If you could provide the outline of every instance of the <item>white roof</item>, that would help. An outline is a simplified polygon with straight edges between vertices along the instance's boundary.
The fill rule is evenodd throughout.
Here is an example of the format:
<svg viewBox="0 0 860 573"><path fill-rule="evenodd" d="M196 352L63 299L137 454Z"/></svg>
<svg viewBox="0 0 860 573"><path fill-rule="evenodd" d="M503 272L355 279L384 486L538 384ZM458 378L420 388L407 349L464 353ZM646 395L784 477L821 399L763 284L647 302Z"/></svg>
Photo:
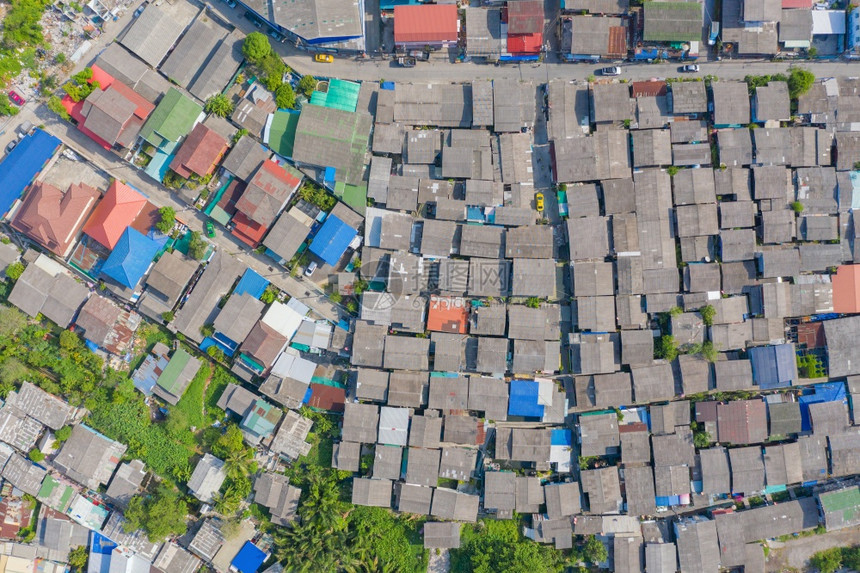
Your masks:
<svg viewBox="0 0 860 573"><path fill-rule="evenodd" d="M297 312L303 316L307 315L310 311L309 307L296 298L292 298L288 301L287 306Z"/></svg>
<svg viewBox="0 0 860 573"><path fill-rule="evenodd" d="M846 34L846 19L844 11L836 10L812 10L812 35Z"/></svg>
<svg viewBox="0 0 860 573"><path fill-rule="evenodd" d="M311 380L316 367L316 364L299 356L297 352L288 348L278 358L272 368L271 373L282 378L290 378L305 383L309 384Z"/></svg>
<svg viewBox="0 0 860 573"><path fill-rule="evenodd" d="M372 207L367 207L365 214L365 244L370 247L379 247L381 236L381 228L383 216L390 211Z"/></svg>
<svg viewBox="0 0 860 573"><path fill-rule="evenodd" d="M285 304L278 302L274 302L261 320L265 324L280 333L288 339L291 339L299 327L303 319L303 314L301 314L289 304Z"/></svg>
<svg viewBox="0 0 860 573"><path fill-rule="evenodd" d="M383 444L405 446L407 445L407 440L409 421L409 409L405 408L396 408L384 406L380 408L380 414L378 432L378 442Z"/></svg>

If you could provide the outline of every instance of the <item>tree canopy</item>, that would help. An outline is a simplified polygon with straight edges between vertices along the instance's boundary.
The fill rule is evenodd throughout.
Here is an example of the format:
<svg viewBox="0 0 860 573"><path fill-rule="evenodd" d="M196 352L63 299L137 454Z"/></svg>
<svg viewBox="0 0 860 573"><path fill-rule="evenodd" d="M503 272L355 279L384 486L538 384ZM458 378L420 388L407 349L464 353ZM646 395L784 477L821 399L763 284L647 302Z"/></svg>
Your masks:
<svg viewBox="0 0 860 573"><path fill-rule="evenodd" d="M307 97L310 98L314 89L315 89L317 82L316 78L310 75L305 75L300 79L298 86L298 90L302 93Z"/></svg>
<svg viewBox="0 0 860 573"><path fill-rule="evenodd" d="M186 521L188 510L187 504L181 497L178 492L162 483L153 495L139 495L132 498L124 515L126 520L123 526L126 532L131 532L141 529L147 534L147 538L152 542L159 542L172 535L183 535L186 531Z"/></svg>
<svg viewBox="0 0 860 573"><path fill-rule="evenodd" d="M264 34L260 32L253 32L248 35L244 41L242 51L246 59L253 63L259 63L271 53L272 49L268 37Z"/></svg>
<svg viewBox="0 0 860 573"><path fill-rule="evenodd" d="M156 227L161 233L166 234L171 232L175 224L176 219L175 216L175 210L169 206L164 206L159 209L160 220L156 223Z"/></svg>
<svg viewBox="0 0 860 573"><path fill-rule="evenodd" d="M519 529L518 520L484 520L475 525L465 525L461 534L461 548L451 550L451 571L458 573L493 573L499 571L515 573L553 573L562 571L567 563L564 554L551 547L537 544L524 538Z"/></svg>
<svg viewBox="0 0 860 573"><path fill-rule="evenodd" d="M790 98L795 99L808 91L815 81L815 76L811 71L801 68L793 68L787 80L788 84Z"/></svg>
<svg viewBox="0 0 860 573"><path fill-rule="evenodd" d="M208 99L205 104L204 109L207 112L222 118L229 116L233 112L234 106L231 100L225 94L216 94Z"/></svg>
<svg viewBox="0 0 860 573"><path fill-rule="evenodd" d="M288 84L281 84L276 91L276 104L279 109L290 109L295 107L296 95L292 87Z"/></svg>

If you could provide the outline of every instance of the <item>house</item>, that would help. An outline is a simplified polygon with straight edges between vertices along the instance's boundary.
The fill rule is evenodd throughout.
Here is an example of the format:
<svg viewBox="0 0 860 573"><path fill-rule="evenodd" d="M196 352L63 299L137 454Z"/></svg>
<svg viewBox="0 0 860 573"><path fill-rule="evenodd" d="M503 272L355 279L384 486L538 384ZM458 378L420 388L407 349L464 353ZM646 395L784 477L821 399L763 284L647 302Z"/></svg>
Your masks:
<svg viewBox="0 0 860 573"><path fill-rule="evenodd" d="M480 501L480 497L477 495L462 493L447 488L437 487L434 491L432 504L430 514L435 517L452 520L470 522L474 523L477 519L477 515Z"/></svg>
<svg viewBox="0 0 860 573"><path fill-rule="evenodd" d="M204 503L212 503L222 484L227 476L224 462L208 453L206 453L197 464L187 484L190 493L195 497Z"/></svg>
<svg viewBox="0 0 860 573"><path fill-rule="evenodd" d="M342 433L343 439L353 442L368 443L376 443L377 431L379 416L379 407L374 405L366 404L347 403L345 406Z"/></svg>
<svg viewBox="0 0 860 573"><path fill-rule="evenodd" d="M152 567L160 573L193 573L198 570L201 564L200 559L173 542L169 542L163 544L155 559L152 563Z"/></svg>
<svg viewBox="0 0 860 573"><path fill-rule="evenodd" d="M361 183L366 169L372 123L370 114L311 104L303 107L295 128L295 137L292 155L294 161L301 164L334 169L334 180L351 185L357 185Z"/></svg>
<svg viewBox="0 0 860 573"><path fill-rule="evenodd" d="M12 228L22 233L61 258L68 256L72 246L85 221L96 204L100 196L97 190L84 183L71 184L65 192L48 183L36 181L28 192L11 223Z"/></svg>
<svg viewBox="0 0 860 573"><path fill-rule="evenodd" d="M254 361L248 364L254 372L261 373L271 368L288 343L287 337L262 321L258 321L248 334L239 349L245 357Z"/></svg>
<svg viewBox="0 0 860 573"><path fill-rule="evenodd" d="M182 348L178 348L158 376L152 392L170 404L176 405L182 396L201 366L201 362Z"/></svg>
<svg viewBox="0 0 860 573"><path fill-rule="evenodd" d="M508 3L507 11L502 14L507 17L507 52L513 55L535 55L539 53L543 45L544 5L538 0L526 0ZM495 118L495 125L496 131L508 131L499 127L500 121L505 118L505 114L500 114L496 107ZM499 95L497 91L496 102L498 102ZM506 100L502 94L502 101Z"/></svg>
<svg viewBox="0 0 860 573"><path fill-rule="evenodd" d="M683 42L697 42L701 40L702 20L702 12L699 6L685 2L661 2L648 3L644 11L644 31L643 38L645 42L664 42L668 43Z"/></svg>
<svg viewBox="0 0 860 573"><path fill-rule="evenodd" d="M765 484L764 463L760 446L751 446L747 447L728 449L731 467L732 493L741 493L748 495L763 491Z"/></svg>
<svg viewBox="0 0 860 573"><path fill-rule="evenodd" d="M265 306L263 302L247 293L231 296L218 314L213 324L215 331L214 337L228 348L234 351L248 336L259 319Z"/></svg>
<svg viewBox="0 0 860 573"><path fill-rule="evenodd" d="M821 510L822 520L828 532L855 526L860 524L860 487L854 485L847 487L821 492L816 496Z"/></svg>
<svg viewBox="0 0 860 573"><path fill-rule="evenodd" d="M209 261L204 271L200 276L186 302L176 314L175 320L171 323L171 327L198 343L202 341L203 337L200 332L200 328L206 324L213 323L222 297L228 293L243 270L241 263L233 257L225 254L218 250Z"/></svg>
<svg viewBox="0 0 860 573"><path fill-rule="evenodd" d="M271 152L252 137L241 137L232 147L226 157L222 165L224 169L244 181L249 181L251 177L259 168L262 164L270 158Z"/></svg>
<svg viewBox="0 0 860 573"><path fill-rule="evenodd" d="M119 464L121 459L127 448L124 444L111 440L86 426L79 424L74 427L68 440L64 442L60 451L54 460L55 466L65 475L71 479L93 490L97 490L100 485L106 485Z"/></svg>
<svg viewBox="0 0 860 573"><path fill-rule="evenodd" d="M353 484L352 503L358 505L376 507L391 507L392 481L387 479L353 478Z"/></svg>
<svg viewBox="0 0 860 573"><path fill-rule="evenodd" d="M122 234L107 259L101 267L101 274L111 279L120 286L135 291L152 265L152 261L161 248L159 243L144 235L132 227L128 227Z"/></svg>
<svg viewBox="0 0 860 573"><path fill-rule="evenodd" d="M170 49L176 42L184 30L186 23L175 18L169 11L156 7L156 9L142 12L125 34L121 41L122 45L154 68L157 68Z"/></svg>
<svg viewBox="0 0 860 573"><path fill-rule="evenodd" d="M750 101L747 84L742 82L718 82L711 86L714 104L714 126L718 128L746 125L751 121ZM730 164L720 158L725 163Z"/></svg>
<svg viewBox="0 0 860 573"><path fill-rule="evenodd" d="M496 510L497 517L502 519L511 517L516 504L516 474L504 471L489 471L484 473L484 507L489 510Z"/></svg>
<svg viewBox="0 0 860 573"><path fill-rule="evenodd" d="M77 123L79 130L106 149L128 149L135 143L144 123L156 107L145 98L121 81L115 79L96 64L92 69L100 84L84 101L72 107L71 114Z"/></svg>
<svg viewBox="0 0 860 573"><path fill-rule="evenodd" d="M581 475L581 484L583 493L587 501L589 512L594 514L611 513L619 512L623 502L617 468L612 466L596 469L582 470Z"/></svg>
<svg viewBox="0 0 860 573"><path fill-rule="evenodd" d="M140 303L141 311L156 320L162 320L162 313L172 311L184 293L187 286L199 267L197 262L181 254L178 250L165 252L158 260L150 272L145 282L146 288L145 295Z"/></svg>
<svg viewBox="0 0 860 573"><path fill-rule="evenodd" d="M434 48L442 48L452 46L458 42L460 23L457 8L451 5L406 5L394 7L394 36L395 46L399 49L422 49L428 45Z"/></svg>
<svg viewBox="0 0 860 573"><path fill-rule="evenodd" d="M63 272L51 273L62 268L58 266L44 265L48 270L43 269L40 263L44 255L40 255L38 260L29 264L15 283L7 300L30 316L35 317L40 314L64 329L71 324L81 305L87 301L88 291L84 285L76 281L70 274Z"/></svg>
<svg viewBox="0 0 860 573"><path fill-rule="evenodd" d="M700 516L694 516L675 523L674 529L680 567L681 571L696 571L702 573L717 573L720 566L720 552L718 543L716 522Z"/></svg>
<svg viewBox="0 0 860 573"><path fill-rule="evenodd" d="M566 45L570 46L569 54L573 60L602 58L609 59L615 59L625 57L628 51L627 38L627 30L623 18L609 17L597 17L581 15L575 15L563 20L563 32L565 36Z"/></svg>
<svg viewBox="0 0 860 573"><path fill-rule="evenodd" d="M157 153L168 155L175 151L184 137L188 134L201 117L203 110L201 106L175 88L171 87L161 100L144 124L140 132L140 138L157 148ZM138 19L137 24L141 23Z"/></svg>
<svg viewBox="0 0 860 573"><path fill-rule="evenodd" d="M83 232L109 250L113 250L128 227L132 227L141 233L145 234L149 232L152 213L156 208L150 204L144 196L129 186L117 180L113 180L108 189L87 221L83 228Z"/></svg>
<svg viewBox="0 0 860 573"><path fill-rule="evenodd" d="M185 139L170 164L170 169L185 180L193 176L201 178L211 175L226 152L228 147L228 142L223 136L201 123L197 123Z"/></svg>
<svg viewBox="0 0 860 573"><path fill-rule="evenodd" d="M207 562L211 562L214 558L216 554L226 541L221 529L222 522L217 518L208 518L203 521L201 526L188 545L190 551L191 551Z"/></svg>
<svg viewBox="0 0 860 573"><path fill-rule="evenodd" d="M287 476L264 471L254 482L254 501L267 508L268 508L274 524L282 526L287 526L295 519L301 493L301 489L290 485Z"/></svg>
<svg viewBox="0 0 860 573"><path fill-rule="evenodd" d="M802 432L800 405L796 402L776 402L768 404L769 432L770 436L786 436Z"/></svg>
<svg viewBox="0 0 860 573"><path fill-rule="evenodd" d="M800 448L796 442L768 446L764 447L764 458L766 481L768 487L775 487L802 482L802 469L800 455Z"/></svg>
<svg viewBox="0 0 860 573"><path fill-rule="evenodd" d="M441 451L437 449L413 448L409 448L407 455L406 475L405 479L406 483L427 486L436 485L438 480L440 463Z"/></svg>
<svg viewBox="0 0 860 573"><path fill-rule="evenodd" d="M620 445L620 440L617 416L613 412L604 414L581 415L578 420L579 437L581 446L581 456L599 456L616 454Z"/></svg>
<svg viewBox="0 0 860 573"><path fill-rule="evenodd" d="M120 308L106 297L96 295L90 297L81 309L75 322L76 327L83 330L85 339L116 355L124 355L133 340L135 332L140 323L140 316L133 312L124 310Z"/></svg>
<svg viewBox="0 0 860 573"><path fill-rule="evenodd" d="M717 408L718 426L718 441L733 444L747 444L764 442L768 436L767 427L766 406L763 400L739 400L718 404Z"/></svg>
<svg viewBox="0 0 860 573"><path fill-rule="evenodd" d="M672 112L677 115L686 114L701 114L707 112L707 97L704 82L675 82L670 85L671 105ZM677 124L673 124L673 130L675 129Z"/></svg>
<svg viewBox="0 0 860 573"><path fill-rule="evenodd" d="M460 547L460 533L462 525L456 522L427 522L424 526L424 545L425 549L441 548L448 549L455 549Z"/></svg>
<svg viewBox="0 0 860 573"><path fill-rule="evenodd" d="M140 460L134 459L119 466L110 481L105 494L121 507L126 507L131 498L140 492L146 473L144 463Z"/></svg>
<svg viewBox="0 0 860 573"><path fill-rule="evenodd" d="M834 378L860 373L860 365L853 358L854 347L849 342L856 333L860 332L860 317L849 317L825 321L824 326L828 358L829 375Z"/></svg>
<svg viewBox="0 0 860 573"><path fill-rule="evenodd" d="M753 379L762 389L770 389L789 386L798 378L795 348L793 343L773 346L760 346L749 349L748 354L751 360Z"/></svg>
<svg viewBox="0 0 860 573"><path fill-rule="evenodd" d="M753 110L754 116L757 122L763 123L770 120L775 121L785 121L789 120L791 115L789 107L789 95L787 83L782 81L771 81L767 85L756 87L756 91L753 99Z"/></svg>
<svg viewBox="0 0 860 573"><path fill-rule="evenodd" d="M355 229L335 215L330 215L315 236L309 247L310 252L318 256L327 264L333 266L337 264L340 260L350 243L357 233Z"/></svg>

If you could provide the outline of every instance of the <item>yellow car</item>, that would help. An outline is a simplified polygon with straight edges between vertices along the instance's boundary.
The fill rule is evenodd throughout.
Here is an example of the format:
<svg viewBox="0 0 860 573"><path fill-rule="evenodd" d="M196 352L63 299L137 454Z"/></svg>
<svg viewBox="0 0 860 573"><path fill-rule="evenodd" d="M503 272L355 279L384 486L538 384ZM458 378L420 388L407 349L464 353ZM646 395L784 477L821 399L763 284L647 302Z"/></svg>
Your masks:
<svg viewBox="0 0 860 573"><path fill-rule="evenodd" d="M544 197L543 193L538 192L535 196L536 204L536 208L538 212L543 212L544 210Z"/></svg>
<svg viewBox="0 0 860 573"><path fill-rule="evenodd" d="M318 54L314 55L314 57L315 62L324 63L333 63L333 56L329 54Z"/></svg>

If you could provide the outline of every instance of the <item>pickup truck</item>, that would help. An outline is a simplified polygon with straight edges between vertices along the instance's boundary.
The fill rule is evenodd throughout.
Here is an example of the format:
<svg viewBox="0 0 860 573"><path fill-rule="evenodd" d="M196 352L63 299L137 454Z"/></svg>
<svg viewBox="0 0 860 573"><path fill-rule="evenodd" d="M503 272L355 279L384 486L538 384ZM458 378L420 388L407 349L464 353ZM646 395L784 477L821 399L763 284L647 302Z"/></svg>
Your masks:
<svg viewBox="0 0 860 573"><path fill-rule="evenodd" d="M399 66L407 68L416 67L416 58L406 56L398 57L397 63L398 61Z"/></svg>

